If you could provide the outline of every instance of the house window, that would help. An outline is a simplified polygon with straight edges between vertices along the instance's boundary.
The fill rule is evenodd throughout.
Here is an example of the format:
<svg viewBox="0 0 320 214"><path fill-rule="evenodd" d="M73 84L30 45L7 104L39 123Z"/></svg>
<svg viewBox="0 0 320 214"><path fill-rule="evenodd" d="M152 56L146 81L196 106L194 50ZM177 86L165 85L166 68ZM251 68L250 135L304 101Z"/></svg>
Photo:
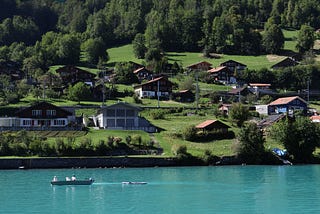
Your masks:
<svg viewBox="0 0 320 214"><path fill-rule="evenodd" d="M65 120L54 120L54 125L57 126L64 126L66 124Z"/></svg>
<svg viewBox="0 0 320 214"><path fill-rule="evenodd" d="M32 110L32 116L41 116L42 114L42 110Z"/></svg>
<svg viewBox="0 0 320 214"><path fill-rule="evenodd" d="M134 110L130 109L128 109L126 113L126 116L129 117L133 117L134 115Z"/></svg>
<svg viewBox="0 0 320 214"><path fill-rule="evenodd" d="M127 119L126 122L126 126L129 127L134 127L134 119Z"/></svg>
<svg viewBox="0 0 320 214"><path fill-rule="evenodd" d="M113 119L107 119L107 127L115 127L115 120Z"/></svg>
<svg viewBox="0 0 320 214"><path fill-rule="evenodd" d="M125 115L125 110L123 109L117 109L117 117L124 117Z"/></svg>
<svg viewBox="0 0 320 214"><path fill-rule="evenodd" d="M46 110L46 115L49 116L55 116L56 114L56 110Z"/></svg>
<svg viewBox="0 0 320 214"><path fill-rule="evenodd" d="M23 120L23 126L31 126L31 120Z"/></svg>
<svg viewBox="0 0 320 214"><path fill-rule="evenodd" d="M115 110L113 109L108 109L107 112L107 116L115 116Z"/></svg>
<svg viewBox="0 0 320 214"><path fill-rule="evenodd" d="M117 127L125 127L125 120L123 119L117 119Z"/></svg>

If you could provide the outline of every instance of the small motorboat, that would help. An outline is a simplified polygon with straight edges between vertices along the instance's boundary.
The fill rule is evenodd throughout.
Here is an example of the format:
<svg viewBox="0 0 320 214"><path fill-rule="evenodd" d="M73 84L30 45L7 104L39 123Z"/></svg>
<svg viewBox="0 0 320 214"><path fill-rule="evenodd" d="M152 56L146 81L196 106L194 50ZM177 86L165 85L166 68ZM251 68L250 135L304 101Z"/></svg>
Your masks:
<svg viewBox="0 0 320 214"><path fill-rule="evenodd" d="M122 182L123 185L143 185L148 183L146 182L132 182L128 181L130 182L127 181L126 182Z"/></svg>
<svg viewBox="0 0 320 214"><path fill-rule="evenodd" d="M53 180L51 182L52 185L91 185L94 181L95 180L91 178L82 180L74 179L69 179L67 176L66 180L58 180L56 176L54 176Z"/></svg>

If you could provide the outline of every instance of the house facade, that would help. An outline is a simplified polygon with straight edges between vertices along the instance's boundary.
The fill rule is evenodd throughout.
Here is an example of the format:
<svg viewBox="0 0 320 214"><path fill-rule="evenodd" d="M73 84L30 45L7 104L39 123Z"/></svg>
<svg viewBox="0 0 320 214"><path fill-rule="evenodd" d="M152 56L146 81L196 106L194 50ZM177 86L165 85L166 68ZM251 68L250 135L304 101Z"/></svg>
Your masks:
<svg viewBox="0 0 320 214"><path fill-rule="evenodd" d="M156 128L152 125L145 119L139 116L139 112L142 110L140 107L132 105L127 103L120 102L110 106L103 106L99 111L99 113L94 119L95 126L104 129L130 130L143 130L149 132L155 132Z"/></svg>
<svg viewBox="0 0 320 214"><path fill-rule="evenodd" d="M172 92L172 84L166 77L162 76L154 79L142 84L134 86L134 90L138 97L141 98L157 98L159 95L159 98L164 99L168 99Z"/></svg>
<svg viewBox="0 0 320 214"><path fill-rule="evenodd" d="M76 127L81 126L81 124L77 124L75 115L74 111L66 110L46 102L41 102L26 108L24 108L15 113L15 117L0 117L0 127L3 129L7 128L9 129L13 127L16 129L44 130L55 128Z"/></svg>
<svg viewBox="0 0 320 214"><path fill-rule="evenodd" d="M67 65L56 70L56 71L60 76L64 85L68 85L71 84L73 85L78 82L83 82L87 84L88 85L93 86L94 84L96 75L90 72L71 65Z"/></svg>
<svg viewBox="0 0 320 214"><path fill-rule="evenodd" d="M201 130L204 131L218 131L224 133L228 132L228 129L231 128L231 127L225 124L218 120L207 120L197 125L196 128Z"/></svg>
<svg viewBox="0 0 320 214"><path fill-rule="evenodd" d="M280 69L288 67L292 67L297 65L300 63L293 58L291 57L286 57L286 58L275 64L270 67L273 69Z"/></svg>
<svg viewBox="0 0 320 214"><path fill-rule="evenodd" d="M208 70L208 72L212 78L216 81L218 81L224 83L236 83L236 78L234 76L234 71L229 70L229 68L225 66L219 66L219 67Z"/></svg>
<svg viewBox="0 0 320 214"><path fill-rule="evenodd" d="M294 97L289 97L279 98L276 100L268 104L268 114L275 114L288 113L292 113L296 110L307 111L308 103L304 100L298 96L292 96Z"/></svg>
<svg viewBox="0 0 320 214"><path fill-rule="evenodd" d="M226 66L230 71L235 72L240 72L244 71L247 67L247 65L241 63L233 60L229 60L227 61L226 61L220 64L220 66Z"/></svg>
<svg viewBox="0 0 320 214"><path fill-rule="evenodd" d="M152 77L152 72L145 68L146 67L143 67L139 68L133 71L133 72L138 78L140 82L143 80L150 80Z"/></svg>

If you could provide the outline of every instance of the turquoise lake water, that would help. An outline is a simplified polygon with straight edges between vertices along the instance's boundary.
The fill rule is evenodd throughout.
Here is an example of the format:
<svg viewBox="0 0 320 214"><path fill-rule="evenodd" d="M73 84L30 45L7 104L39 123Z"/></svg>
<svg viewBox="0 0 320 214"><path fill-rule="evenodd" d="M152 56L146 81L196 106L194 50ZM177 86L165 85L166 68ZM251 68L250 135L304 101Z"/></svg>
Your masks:
<svg viewBox="0 0 320 214"><path fill-rule="evenodd" d="M306 165L304 166L233 166L211 167L134 168L114 169L65 169L43 170L6 170L0 171L0 213L114 213L146 213L150 214L163 213L197 213L201 214L212 213L320 213L320 165ZM60 180L75 173L78 179L92 177L97 181L92 186L51 186L50 181L55 174ZM121 181L147 181L148 185L122 185Z"/></svg>

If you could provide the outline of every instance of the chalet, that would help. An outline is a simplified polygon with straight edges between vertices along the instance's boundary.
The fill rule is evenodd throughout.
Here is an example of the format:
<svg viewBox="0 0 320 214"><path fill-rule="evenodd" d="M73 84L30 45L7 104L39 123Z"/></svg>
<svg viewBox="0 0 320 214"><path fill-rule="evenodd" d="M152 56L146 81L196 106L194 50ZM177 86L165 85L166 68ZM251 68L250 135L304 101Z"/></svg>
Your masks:
<svg viewBox="0 0 320 214"><path fill-rule="evenodd" d="M211 69L212 64L208 62L204 61L203 61L189 65L185 68L187 68L187 70L192 71L207 71Z"/></svg>
<svg viewBox="0 0 320 214"><path fill-rule="evenodd" d="M304 100L298 96L292 96L294 97L289 97L279 98L276 100L268 104L268 113L270 114L293 113L293 111L298 110L306 111L307 109L308 103Z"/></svg>
<svg viewBox="0 0 320 214"><path fill-rule="evenodd" d="M314 115L310 117L310 119L311 121L316 123L320 123L320 115Z"/></svg>
<svg viewBox="0 0 320 214"><path fill-rule="evenodd" d="M38 130L46 130L54 128L62 128L63 131L67 126L75 128L77 127L81 127L81 124L78 124L76 119L74 110L67 110L63 108L54 105L46 102L40 102L36 104L29 107L23 108L15 113L15 116L11 117L0 117L0 126L2 130L6 128L10 129L11 128L19 129Z"/></svg>
<svg viewBox="0 0 320 214"><path fill-rule="evenodd" d="M159 98L164 99L168 99L172 92L172 83L164 76L162 76L154 79L142 84L134 86L134 90L136 94L137 94L139 98L144 98L148 97L151 98L155 98L159 96Z"/></svg>
<svg viewBox="0 0 320 214"><path fill-rule="evenodd" d="M70 84L74 85L75 83L79 82L83 82L87 84L88 85L93 86L94 84L95 79L96 75L90 72L71 65L67 65L56 70L56 71L60 76L62 80L62 83L66 86Z"/></svg>
<svg viewBox="0 0 320 214"><path fill-rule="evenodd" d="M219 67L210 69L208 72L213 79L220 82L225 83L236 83L236 80L234 76L234 71L229 70L229 68L225 66L221 66Z"/></svg>
<svg viewBox="0 0 320 214"><path fill-rule="evenodd" d="M196 128L203 131L203 132L208 131L216 131L225 133L228 132L228 129L231 128L231 127L225 124L218 120L207 120L197 125Z"/></svg>
<svg viewBox="0 0 320 214"><path fill-rule="evenodd" d="M232 104L223 104L219 107L219 111L222 112L223 115L228 115L230 110L232 106Z"/></svg>
<svg viewBox="0 0 320 214"><path fill-rule="evenodd" d="M228 69L234 73L235 72L239 72L244 71L247 67L247 65L241 63L233 60L230 60L226 61L220 64L220 66L226 66Z"/></svg>
<svg viewBox="0 0 320 214"><path fill-rule="evenodd" d="M256 95L265 94L271 94L273 93L271 89L270 88L271 84L265 83L249 83L249 86L248 87L251 92Z"/></svg>
<svg viewBox="0 0 320 214"><path fill-rule="evenodd" d="M139 117L139 113L142 109L140 107L129 104L124 102L120 102L113 105L108 106L104 106L99 110L99 114L94 118L95 125L100 128L107 129L130 130L143 130L147 132L156 132L156 127L152 125L149 121L141 117Z"/></svg>
<svg viewBox="0 0 320 214"><path fill-rule="evenodd" d="M291 67L295 66L299 64L300 63L293 58L291 57L286 57L286 58L275 64L270 67L273 69L281 69L287 67Z"/></svg>
<svg viewBox="0 0 320 214"><path fill-rule="evenodd" d="M138 78L140 82L143 80L150 80L152 77L152 72L145 68L145 67L141 67L133 71L133 72Z"/></svg>
<svg viewBox="0 0 320 214"><path fill-rule="evenodd" d="M195 98L195 94L190 90L182 90L173 94L173 99L180 102L194 102Z"/></svg>

